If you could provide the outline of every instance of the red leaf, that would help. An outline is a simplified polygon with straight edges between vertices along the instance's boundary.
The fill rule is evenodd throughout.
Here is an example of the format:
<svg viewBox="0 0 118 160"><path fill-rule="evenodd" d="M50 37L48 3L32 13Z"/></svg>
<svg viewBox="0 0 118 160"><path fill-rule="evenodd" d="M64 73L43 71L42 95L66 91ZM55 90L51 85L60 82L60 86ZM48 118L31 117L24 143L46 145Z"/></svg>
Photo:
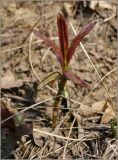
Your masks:
<svg viewBox="0 0 118 160"><path fill-rule="evenodd" d="M11 115L12 117L12 114L9 110L5 104L5 103L2 102L1 105L1 119L4 120L10 117ZM12 118L8 120L2 124L2 127L7 128L14 130L15 128L15 123L13 118Z"/></svg>
<svg viewBox="0 0 118 160"><path fill-rule="evenodd" d="M33 123L26 123L24 124L23 124L19 126L16 127L15 134L17 137L22 137L24 135L29 135L33 133Z"/></svg>
<svg viewBox="0 0 118 160"><path fill-rule="evenodd" d="M54 54L55 54L57 58L61 65L62 63L63 65L63 57L60 51L60 50L54 42L45 36L40 32L36 30L32 29L32 31L36 36L44 41L47 45L51 47L54 52Z"/></svg>
<svg viewBox="0 0 118 160"><path fill-rule="evenodd" d="M76 48L80 43L85 36L90 32L96 23L95 21L94 23L92 23L84 27L77 35L72 41L70 46L68 50L67 62L69 63L73 55Z"/></svg>
<svg viewBox="0 0 118 160"><path fill-rule="evenodd" d="M74 82L73 83L76 85L79 85L83 87L89 88L87 84L82 80L79 78L81 77L79 77L72 72L70 71L65 71L64 74L65 77L70 80Z"/></svg>
<svg viewBox="0 0 118 160"><path fill-rule="evenodd" d="M61 14L58 14L57 20L58 32L60 47L61 53L63 54L64 60L66 59L68 52L67 54L68 50L68 30L66 22L64 18Z"/></svg>

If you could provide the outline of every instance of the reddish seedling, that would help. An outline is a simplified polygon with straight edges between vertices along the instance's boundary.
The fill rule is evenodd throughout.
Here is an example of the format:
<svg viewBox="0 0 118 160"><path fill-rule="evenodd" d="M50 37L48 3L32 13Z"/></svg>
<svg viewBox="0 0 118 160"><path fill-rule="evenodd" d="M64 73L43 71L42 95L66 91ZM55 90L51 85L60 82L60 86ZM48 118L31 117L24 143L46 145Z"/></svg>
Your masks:
<svg viewBox="0 0 118 160"><path fill-rule="evenodd" d="M58 32L59 40L60 47L59 47L51 40L45 36L40 32L34 29L32 29L32 31L36 36L44 41L46 45L50 46L52 48L53 52L57 58L61 66L62 72L63 73L55 72L53 73L47 77L42 81L40 85L42 87L48 83L57 79L59 79L59 87L57 95L57 97L54 102L53 116L52 118L53 128L55 127L58 115L58 106L61 100L60 94L61 96L64 91L64 90L67 80L71 80L76 86L79 85L79 86L88 88L88 85L79 77L72 72L69 68L69 64L75 51L75 50L80 43L83 39L92 29L96 23L96 22L90 24L84 27L75 37L69 45L68 34L68 27L65 18L60 14L58 14L57 19Z"/></svg>

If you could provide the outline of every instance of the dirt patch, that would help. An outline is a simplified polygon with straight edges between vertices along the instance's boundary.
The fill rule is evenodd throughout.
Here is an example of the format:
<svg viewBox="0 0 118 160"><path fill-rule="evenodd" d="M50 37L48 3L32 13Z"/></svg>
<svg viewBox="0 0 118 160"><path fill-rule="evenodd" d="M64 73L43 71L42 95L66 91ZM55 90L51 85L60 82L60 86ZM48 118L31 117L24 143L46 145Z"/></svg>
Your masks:
<svg viewBox="0 0 118 160"><path fill-rule="evenodd" d="M1 52L2 76L1 81L2 95L1 100L11 113L6 114L10 116L15 113L21 112L23 116L17 124L20 126L23 120L21 130L23 130L23 124L34 122L32 134L25 136L28 130L32 129L30 125L25 126L25 132L21 133L20 138L16 136L14 141L13 131L9 130L8 122L2 131L2 158L25 159L43 158L46 159L74 159L78 158L89 159L97 159L101 158L112 159L116 159L116 139L114 135L116 124L111 125L115 121L111 120L115 118L114 109L116 109L117 77L117 56L116 52L117 40L117 33L116 20L117 16L116 11L116 1L108 2L87 1L71 2L37 2L16 2L12 1L9 3L2 1L1 14ZM77 34L85 25L97 20L96 27L86 36L82 42L89 56L89 60L81 46L78 47L70 63L70 68L86 82L90 86L90 90L80 87L76 88L69 80L67 84L67 88L70 100L66 101L60 107L58 121L56 129L53 132L51 126L52 125L53 97L58 88L57 81L53 86L49 84L50 87L45 87L41 90L39 90L39 85L41 80L50 73L54 71L60 71L60 65L57 61L56 58L51 49L33 35L32 40L31 39L31 34L23 28L31 26L36 28L52 39L58 44L57 15L60 11L68 21L69 39L70 42L75 35L69 22L72 24ZM91 106L95 106L94 110L88 115L87 113L91 111ZM90 58L93 63L94 67L91 65ZM15 123L18 117L15 115ZM103 123L102 119L104 119L105 124ZM111 145L113 149L110 148Z"/></svg>

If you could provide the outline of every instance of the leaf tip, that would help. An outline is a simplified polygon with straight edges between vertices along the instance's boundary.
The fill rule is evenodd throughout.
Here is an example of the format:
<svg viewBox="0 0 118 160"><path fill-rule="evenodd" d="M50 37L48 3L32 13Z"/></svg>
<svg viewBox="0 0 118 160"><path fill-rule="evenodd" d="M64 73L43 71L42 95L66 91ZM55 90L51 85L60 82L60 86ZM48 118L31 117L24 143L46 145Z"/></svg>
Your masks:
<svg viewBox="0 0 118 160"><path fill-rule="evenodd" d="M97 21L93 21L95 22L91 23L92 29L97 23Z"/></svg>
<svg viewBox="0 0 118 160"><path fill-rule="evenodd" d="M63 18L62 12L61 14L60 12L57 14L57 18Z"/></svg>

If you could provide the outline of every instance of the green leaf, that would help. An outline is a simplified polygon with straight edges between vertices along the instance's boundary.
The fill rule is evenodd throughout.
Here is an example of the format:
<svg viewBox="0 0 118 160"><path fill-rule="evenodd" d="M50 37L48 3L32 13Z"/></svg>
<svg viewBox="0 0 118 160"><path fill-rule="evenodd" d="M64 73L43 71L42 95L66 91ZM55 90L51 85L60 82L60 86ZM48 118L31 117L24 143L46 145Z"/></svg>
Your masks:
<svg viewBox="0 0 118 160"><path fill-rule="evenodd" d="M59 78L60 77L60 73L58 72L54 72L52 73L46 77L41 81L39 85L39 89L41 89L47 85L49 83Z"/></svg>
<svg viewBox="0 0 118 160"><path fill-rule="evenodd" d="M117 131L116 126L117 128L117 123L116 119L113 119L111 122L111 132L114 137L118 136L117 135Z"/></svg>
<svg viewBox="0 0 118 160"><path fill-rule="evenodd" d="M64 89L62 93L62 94L65 98L69 98L69 94L68 94L67 90Z"/></svg>
<svg viewBox="0 0 118 160"><path fill-rule="evenodd" d="M23 125L25 122L25 113L19 115L17 115L14 117L15 125L18 126Z"/></svg>

